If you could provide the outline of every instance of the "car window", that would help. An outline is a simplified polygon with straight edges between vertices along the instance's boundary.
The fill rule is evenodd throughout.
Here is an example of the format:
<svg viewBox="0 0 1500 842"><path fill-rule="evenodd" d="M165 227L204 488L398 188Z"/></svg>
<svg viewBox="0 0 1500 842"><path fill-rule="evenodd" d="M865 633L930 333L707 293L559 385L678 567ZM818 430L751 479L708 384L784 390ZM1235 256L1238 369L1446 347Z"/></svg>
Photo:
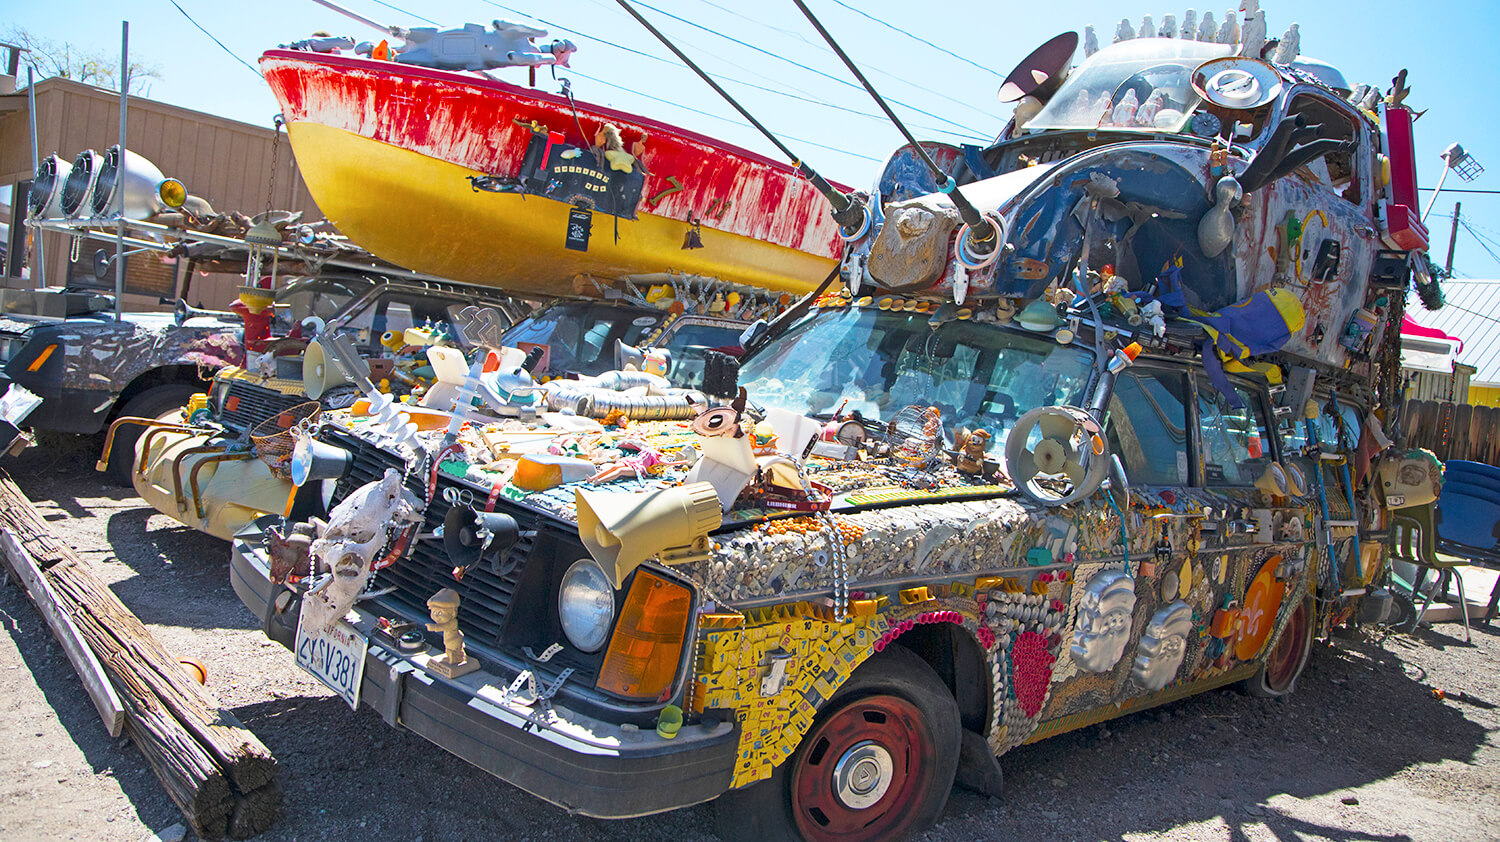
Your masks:
<svg viewBox="0 0 1500 842"><path fill-rule="evenodd" d="M690 322L675 325L664 343L657 343L671 352L671 364L668 376L674 385L692 388L701 388L705 363L704 356L705 351L719 349L735 350L739 348L739 338L744 328L733 324Z"/></svg>
<svg viewBox="0 0 1500 842"><path fill-rule="evenodd" d="M1258 394L1236 385L1235 390L1243 405L1234 409L1227 397L1213 388L1204 380L1200 380L1198 391L1199 426L1205 485L1251 485L1258 479L1271 459L1269 429Z"/></svg>
<svg viewBox="0 0 1500 842"><path fill-rule="evenodd" d="M1179 372L1152 371L1147 368L1123 372L1115 383L1109 407L1108 436L1112 452L1120 456L1130 482L1145 485L1187 485L1189 476L1186 378Z"/></svg>

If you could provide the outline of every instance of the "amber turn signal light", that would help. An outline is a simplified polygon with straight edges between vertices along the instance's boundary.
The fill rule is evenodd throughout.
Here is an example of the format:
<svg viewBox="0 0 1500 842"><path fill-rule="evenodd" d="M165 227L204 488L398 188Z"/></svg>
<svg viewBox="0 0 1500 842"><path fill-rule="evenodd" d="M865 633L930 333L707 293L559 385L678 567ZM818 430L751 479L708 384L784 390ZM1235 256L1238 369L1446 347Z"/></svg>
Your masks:
<svg viewBox="0 0 1500 842"><path fill-rule="evenodd" d="M613 632L596 688L623 699L642 701L658 701L668 697L680 663L692 607L692 595L688 588L642 568L638 568Z"/></svg>

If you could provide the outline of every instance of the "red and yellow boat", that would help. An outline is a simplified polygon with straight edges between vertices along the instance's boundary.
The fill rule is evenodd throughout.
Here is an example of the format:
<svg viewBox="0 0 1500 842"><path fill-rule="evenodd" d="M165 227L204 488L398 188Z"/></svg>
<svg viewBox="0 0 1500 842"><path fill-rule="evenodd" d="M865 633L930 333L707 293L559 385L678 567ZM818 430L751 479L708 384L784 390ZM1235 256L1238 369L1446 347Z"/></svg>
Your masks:
<svg viewBox="0 0 1500 842"><path fill-rule="evenodd" d="M522 293L566 294L580 272L602 277L674 271L791 292L810 290L830 271L840 253L841 241L824 198L789 166L682 128L474 73L431 68L355 55L280 49L265 52L259 63L282 111L299 167L316 202L345 235L382 258L422 272Z"/></svg>

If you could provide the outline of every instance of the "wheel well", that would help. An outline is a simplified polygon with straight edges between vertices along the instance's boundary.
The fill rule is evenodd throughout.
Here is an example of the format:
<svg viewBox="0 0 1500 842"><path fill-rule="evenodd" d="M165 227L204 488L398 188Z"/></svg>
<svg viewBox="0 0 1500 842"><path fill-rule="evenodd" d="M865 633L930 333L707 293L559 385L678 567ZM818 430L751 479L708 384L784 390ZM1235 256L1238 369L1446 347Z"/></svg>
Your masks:
<svg viewBox="0 0 1500 842"><path fill-rule="evenodd" d="M110 421L119 416L126 405L137 396L155 387L173 384L182 384L194 386L206 390L210 381L201 377L197 365L172 364L153 368L139 375L125 387L111 409Z"/></svg>
<svg viewBox="0 0 1500 842"><path fill-rule="evenodd" d="M983 651L976 640L963 629L950 623L915 626L899 638L897 644L909 650L929 664L953 694L958 704L963 728L984 735L989 722L992 697L990 671Z"/></svg>

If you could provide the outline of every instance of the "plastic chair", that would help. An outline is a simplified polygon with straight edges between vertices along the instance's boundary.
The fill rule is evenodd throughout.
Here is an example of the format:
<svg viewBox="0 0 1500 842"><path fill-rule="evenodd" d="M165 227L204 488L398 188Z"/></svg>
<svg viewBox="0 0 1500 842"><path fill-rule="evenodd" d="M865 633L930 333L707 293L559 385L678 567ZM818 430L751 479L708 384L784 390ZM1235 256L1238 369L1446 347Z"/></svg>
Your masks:
<svg viewBox="0 0 1500 842"><path fill-rule="evenodd" d="M1436 550L1446 554L1460 556L1475 564L1491 568L1500 568L1500 467L1464 460L1451 460L1445 464L1443 488L1434 513L1437 539ZM1500 598L1500 581L1491 593L1482 622L1487 625L1494 618Z"/></svg>
<svg viewBox="0 0 1500 842"><path fill-rule="evenodd" d="M1438 558L1435 547L1437 531L1434 527L1434 504L1400 509L1392 511L1391 522L1393 542L1392 559L1410 563L1418 567L1418 577L1411 587L1411 594L1414 601L1418 598L1428 570L1439 571L1439 579L1412 623L1413 628L1419 625L1438 592L1446 593L1450 583L1456 580L1459 594L1460 612L1467 642L1472 643L1462 578L1454 573L1454 569L1467 563L1461 559L1447 560Z"/></svg>

